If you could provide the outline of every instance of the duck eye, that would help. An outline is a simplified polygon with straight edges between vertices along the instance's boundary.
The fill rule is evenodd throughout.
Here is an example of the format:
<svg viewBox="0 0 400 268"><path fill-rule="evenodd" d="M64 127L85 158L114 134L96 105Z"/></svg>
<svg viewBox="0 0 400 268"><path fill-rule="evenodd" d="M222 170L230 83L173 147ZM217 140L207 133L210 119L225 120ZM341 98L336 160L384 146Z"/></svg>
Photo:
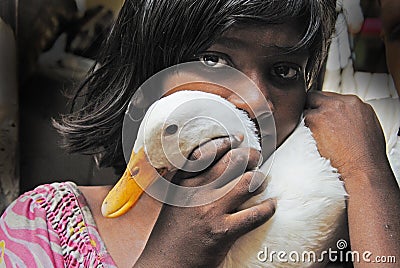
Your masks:
<svg viewBox="0 0 400 268"><path fill-rule="evenodd" d="M174 124L171 125L170 125L165 129L165 133L168 135L171 135L176 133L178 129L178 126Z"/></svg>

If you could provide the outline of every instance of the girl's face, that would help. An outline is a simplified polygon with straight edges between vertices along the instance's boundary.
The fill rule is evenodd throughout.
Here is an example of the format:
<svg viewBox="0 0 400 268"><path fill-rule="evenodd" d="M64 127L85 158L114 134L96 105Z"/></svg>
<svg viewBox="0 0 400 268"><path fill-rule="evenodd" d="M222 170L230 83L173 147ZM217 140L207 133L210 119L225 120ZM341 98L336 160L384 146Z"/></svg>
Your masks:
<svg viewBox="0 0 400 268"><path fill-rule="evenodd" d="M274 115L275 120L278 146L282 143L295 128L303 111L306 95L305 69L309 55L307 50L289 52L289 48L297 44L300 39L301 23L291 23L260 26L240 25L232 27L219 38L205 51L200 52L196 57L208 68L221 68L223 64L232 66L248 76L259 88L267 101ZM253 110L262 110L261 106L265 106L265 102L259 92L254 90L247 90L244 97L248 103L243 103L242 99L230 91L221 87L214 88L196 88L199 90L221 95L240 108L247 111L254 118Z"/></svg>

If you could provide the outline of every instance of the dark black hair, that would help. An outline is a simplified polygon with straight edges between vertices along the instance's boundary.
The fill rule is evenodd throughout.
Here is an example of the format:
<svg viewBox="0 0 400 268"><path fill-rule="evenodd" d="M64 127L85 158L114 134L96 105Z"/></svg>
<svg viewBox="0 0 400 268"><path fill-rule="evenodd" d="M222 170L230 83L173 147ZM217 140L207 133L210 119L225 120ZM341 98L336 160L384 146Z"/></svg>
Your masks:
<svg viewBox="0 0 400 268"><path fill-rule="evenodd" d="M125 111L134 93L144 81L157 72L165 68L191 59L194 55L207 49L217 37L236 23L265 24L278 24L293 20L305 21L303 39L292 49L307 48L310 52L310 57L306 70L308 88L312 86L322 65L335 21L335 0L126 0L97 60L97 67L92 69L87 78L79 89L74 100L83 97L83 103L70 114L61 117L60 121L54 121L54 125L63 136L65 148L70 152L78 152L86 154L94 154L100 166L113 166L121 170L125 165L121 142L121 131Z"/></svg>

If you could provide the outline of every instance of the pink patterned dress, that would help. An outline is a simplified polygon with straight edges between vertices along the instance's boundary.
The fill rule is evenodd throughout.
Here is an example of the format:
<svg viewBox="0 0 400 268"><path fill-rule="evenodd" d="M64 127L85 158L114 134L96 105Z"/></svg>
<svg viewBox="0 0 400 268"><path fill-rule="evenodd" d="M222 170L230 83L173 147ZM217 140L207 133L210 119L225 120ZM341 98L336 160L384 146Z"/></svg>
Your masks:
<svg viewBox="0 0 400 268"><path fill-rule="evenodd" d="M0 267L103 267L117 267L107 251L98 231L90 210L84 197L73 182L65 182L40 186L33 190L22 195L9 206L0 219Z"/></svg>

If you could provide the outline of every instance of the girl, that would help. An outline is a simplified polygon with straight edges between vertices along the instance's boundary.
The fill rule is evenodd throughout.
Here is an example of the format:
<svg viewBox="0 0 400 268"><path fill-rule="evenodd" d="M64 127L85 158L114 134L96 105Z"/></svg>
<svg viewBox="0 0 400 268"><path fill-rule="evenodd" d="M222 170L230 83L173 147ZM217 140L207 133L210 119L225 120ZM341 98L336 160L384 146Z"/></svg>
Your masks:
<svg viewBox="0 0 400 268"><path fill-rule="evenodd" d="M95 154L100 166L112 166L121 171L125 168L121 145L121 130L124 113L134 92L145 80L158 71L178 63L196 60L211 68L221 64L231 65L244 73L254 81L268 101L276 122L278 147L288 137L298 124L306 102L307 91L315 85L326 53L329 37L335 21L335 1L305 0L173 0L169 1L147 0L127 0L124 5L98 60L98 68L93 70L78 93L84 97L84 104L75 112L63 118L55 125L64 137L68 151ZM213 267L218 265L237 238L264 223L274 214L275 200L269 200L242 211L237 210L239 205L261 191L248 192L252 171L243 174L230 174L239 180L234 189L223 198L203 207L182 208L163 205L144 194L138 204L126 214L116 219L107 219L101 216L101 203L111 187L78 187L71 183L45 185L23 195L7 209L0 222L2 262L19 266L35 263L39 266L74 266L163 267ZM333 116L334 104L348 110L348 98L315 93L309 96L307 122L313 127L320 142L321 153L330 158L343 175L350 194L360 198L349 204L350 233L354 233L356 245L369 245L362 236L369 233L373 243L386 243L389 248L398 248L399 194L390 189L393 176L387 164L382 133L372 136L364 135L363 121L356 117L360 113L370 126L379 130L379 125L371 110L351 97L351 104L357 104L349 114ZM241 139L231 143L226 138L214 141L218 149L219 160L205 172L176 178L177 183L196 185L213 180L225 169L229 159L234 162L247 157L248 150L236 149ZM376 217L377 208L383 211L372 230L364 229L366 216ZM379 160L377 169L367 174L363 168L372 163L371 149ZM258 151L250 151L248 170L253 170L260 157ZM242 102L225 92L212 92L222 95L239 107L247 111ZM365 206L360 201L366 197L356 187L361 182L373 204ZM346 133L353 128L357 129L353 136L343 135L344 141L338 142L331 132ZM259 105L259 97L248 91L251 107ZM380 189L377 195L369 184L373 175L376 180L372 186ZM389 199L387 204L382 203L382 193L388 193ZM339 119L354 125L342 127ZM332 116L332 123L325 122L324 116ZM193 157L209 157L194 152ZM360 209L367 210L368 214L358 213ZM383 222L391 227L383 230ZM355 223L359 223L359 230L354 229ZM208 143L202 151L207 152Z"/></svg>

